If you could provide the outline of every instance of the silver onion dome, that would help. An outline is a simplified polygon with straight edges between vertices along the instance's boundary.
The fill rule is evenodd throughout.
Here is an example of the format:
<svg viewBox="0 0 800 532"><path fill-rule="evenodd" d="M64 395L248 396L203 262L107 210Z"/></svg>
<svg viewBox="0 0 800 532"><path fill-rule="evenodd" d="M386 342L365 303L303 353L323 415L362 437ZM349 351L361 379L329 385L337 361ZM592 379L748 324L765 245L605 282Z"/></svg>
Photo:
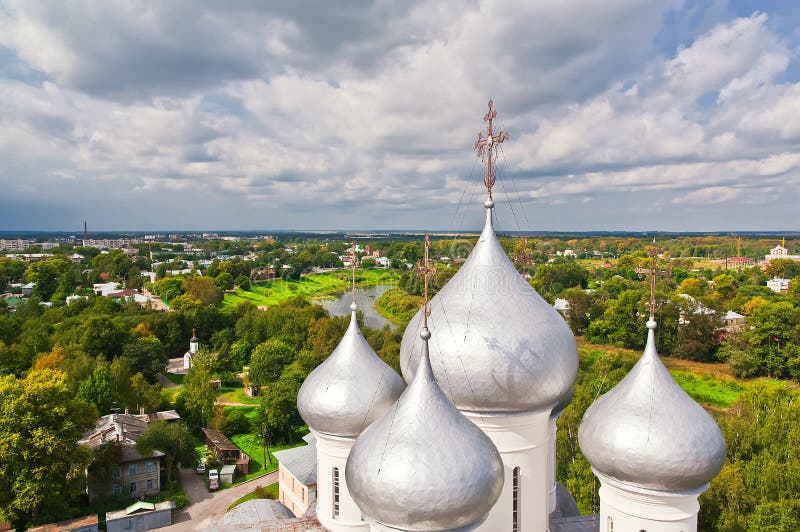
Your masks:
<svg viewBox="0 0 800 532"><path fill-rule="evenodd" d="M529 284L514 268L500 244L492 226L492 203L490 199L486 204L486 223L480 238L466 261L455 275L431 300L429 324L433 337L430 347L431 364L435 375L447 395L460 410L480 412L521 412L550 409L572 394L578 366L577 346L573 335L564 319ZM422 320L421 313L416 313L407 327L401 345L401 369L407 382L413 378L422 347L419 336Z"/></svg>
<svg viewBox="0 0 800 532"><path fill-rule="evenodd" d="M366 427L386 412L396 401L405 387L399 375L380 359L371 348L361 333L356 320L355 304L353 304L350 324L345 334L331 355L309 374L299 390L297 402L299 412L310 428L321 433L345 437L356 437Z"/></svg>
<svg viewBox="0 0 800 532"><path fill-rule="evenodd" d="M502 459L492 441L453 406L436 383L429 360L427 342L423 340L416 376L393 408L361 434L351 450L346 467L346 479L351 495L367 519L375 521L383 527L401 530L426 531L460 529L482 521L500 496L504 478ZM423 330L423 338L431 334Z"/></svg>
<svg viewBox="0 0 800 532"><path fill-rule="evenodd" d="M694 490L702 487L713 479L723 466L726 455L725 443L719 427L710 415L680 388L658 356L654 338L655 320L647 321L648 337L643 356L620 383L593 403L586 412L579 428L579 446L594 469L607 476L632 485L659 490L679 491Z"/></svg>

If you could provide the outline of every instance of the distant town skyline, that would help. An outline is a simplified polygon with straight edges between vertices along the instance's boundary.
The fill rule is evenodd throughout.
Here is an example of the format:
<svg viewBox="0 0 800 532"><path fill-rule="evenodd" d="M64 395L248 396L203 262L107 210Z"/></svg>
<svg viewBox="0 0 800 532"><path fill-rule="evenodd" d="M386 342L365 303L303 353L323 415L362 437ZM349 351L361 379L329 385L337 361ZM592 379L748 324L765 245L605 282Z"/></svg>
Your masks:
<svg viewBox="0 0 800 532"><path fill-rule="evenodd" d="M474 2L386 2L238 4L223 7L211 2L49 2L5 0L0 9L0 231L82 231L86 219L90 231L305 230L473 230L481 226L483 195L481 169L472 149L489 97L494 99L500 125L511 133L498 161L497 226L500 231L796 231L800 183L800 6L778 1Z"/></svg>

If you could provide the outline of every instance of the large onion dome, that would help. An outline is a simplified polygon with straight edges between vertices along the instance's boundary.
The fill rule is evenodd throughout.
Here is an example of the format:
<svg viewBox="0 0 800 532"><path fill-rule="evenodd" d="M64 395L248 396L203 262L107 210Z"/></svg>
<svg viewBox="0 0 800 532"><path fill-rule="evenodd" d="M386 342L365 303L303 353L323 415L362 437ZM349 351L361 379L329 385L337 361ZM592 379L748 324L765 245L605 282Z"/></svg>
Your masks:
<svg viewBox="0 0 800 532"><path fill-rule="evenodd" d="M405 386L399 375L379 358L366 341L357 325L356 316L356 303L351 305L352 314L348 329L332 354L307 377L299 390L297 402L299 412L311 429L326 434L345 437L356 437L370 424L386 412L397 400Z"/></svg>
<svg viewBox="0 0 800 532"><path fill-rule="evenodd" d="M375 521L382 527L400 530L426 531L460 529L481 522L500 496L504 479L502 459L492 441L453 406L439 387L434 377L429 360L427 342L430 333L425 328L416 375L394 407L361 434L353 446L346 465L346 481L352 496L367 520Z"/></svg>
<svg viewBox="0 0 800 532"><path fill-rule="evenodd" d="M579 444L585 456L596 471L612 478L632 485L659 490L682 491L698 489L708 483L722 468L726 457L725 443L719 428L711 416L679 387L657 354L654 337L656 323L652 318L647 322L648 332L647 343L642 357L621 382L594 402L586 412L579 428Z"/></svg>
<svg viewBox="0 0 800 532"><path fill-rule="evenodd" d="M573 335L562 316L538 294L514 268L496 237L492 224L493 201L488 200L485 227L469 257L452 279L431 299L429 325L434 337L430 347L431 364L435 375L443 390L460 410L480 412L523 412L550 409L572 393L578 365L577 346ZM412 379L421 353L419 334L423 317L418 312L409 323L401 343L401 369L407 382Z"/></svg>

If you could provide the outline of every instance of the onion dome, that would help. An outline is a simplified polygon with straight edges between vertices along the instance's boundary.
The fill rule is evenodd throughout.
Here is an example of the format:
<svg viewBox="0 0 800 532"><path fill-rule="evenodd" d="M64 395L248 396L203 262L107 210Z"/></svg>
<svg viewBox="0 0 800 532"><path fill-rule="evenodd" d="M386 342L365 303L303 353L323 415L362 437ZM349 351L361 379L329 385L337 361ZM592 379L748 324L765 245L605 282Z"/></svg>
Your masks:
<svg viewBox="0 0 800 532"><path fill-rule="evenodd" d="M405 386L399 375L380 359L366 341L357 325L355 302L353 304L350 324L345 334L331 355L306 378L299 391L297 402L299 412L311 429L321 433L344 437L355 437L393 405L402 392Z"/></svg>
<svg viewBox="0 0 800 532"><path fill-rule="evenodd" d="M430 363L427 340L431 333L425 328L422 332L421 355L415 377L392 409L362 433L353 446L346 465L346 482L353 498L366 518L391 529L422 531L449 530L472 525L484 519L501 494L504 478L502 459L492 441L453 406L436 383Z"/></svg>
<svg viewBox="0 0 800 532"><path fill-rule="evenodd" d="M622 381L592 404L586 412L579 428L579 444L585 456L596 471L624 483L657 490L682 491L695 490L707 484L722 468L726 455L725 443L719 427L710 415L680 388L658 356L654 338L655 322L652 318L647 323L648 333L647 343L642 357Z"/></svg>
<svg viewBox="0 0 800 532"><path fill-rule="evenodd" d="M577 346L573 334L562 316L537 293L514 268L500 244L492 226L492 200L487 200L486 223L478 241L466 261L455 275L431 300L429 324L434 340L430 347L431 362L435 376L450 399L461 410L480 412L523 412L550 409L572 393L578 366ZM421 343L418 336L422 321L422 313L417 313L411 320L401 343L401 368L406 381L412 380L421 352Z"/></svg>

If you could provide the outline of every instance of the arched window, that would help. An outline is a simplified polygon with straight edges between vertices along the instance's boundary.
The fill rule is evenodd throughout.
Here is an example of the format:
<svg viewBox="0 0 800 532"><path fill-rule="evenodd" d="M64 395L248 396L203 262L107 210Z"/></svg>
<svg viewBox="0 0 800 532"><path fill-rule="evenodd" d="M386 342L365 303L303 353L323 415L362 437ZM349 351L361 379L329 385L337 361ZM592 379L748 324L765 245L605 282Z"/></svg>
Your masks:
<svg viewBox="0 0 800 532"><path fill-rule="evenodd" d="M613 532L613 520L611 516L608 516L607 521L607 532Z"/></svg>
<svg viewBox="0 0 800 532"><path fill-rule="evenodd" d="M332 471L333 487L333 517L335 518L339 516L339 473L338 468L334 467Z"/></svg>
<svg viewBox="0 0 800 532"><path fill-rule="evenodd" d="M512 532L519 532L520 528L520 468L516 466L513 470L512 483Z"/></svg>

